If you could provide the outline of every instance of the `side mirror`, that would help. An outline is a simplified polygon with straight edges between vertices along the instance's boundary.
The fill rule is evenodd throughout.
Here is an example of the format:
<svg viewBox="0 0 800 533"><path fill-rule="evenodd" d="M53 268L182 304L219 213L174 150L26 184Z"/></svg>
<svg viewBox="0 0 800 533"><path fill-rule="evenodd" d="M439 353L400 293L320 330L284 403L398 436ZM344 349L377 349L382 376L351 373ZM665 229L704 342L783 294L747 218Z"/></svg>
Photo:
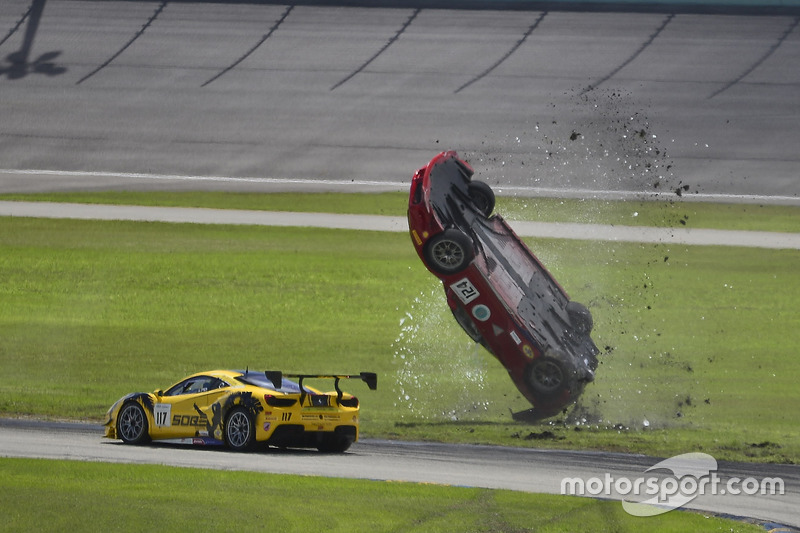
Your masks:
<svg viewBox="0 0 800 533"><path fill-rule="evenodd" d="M164 392L163 390L159 389L155 391L156 396L160 397L163 396Z"/></svg>

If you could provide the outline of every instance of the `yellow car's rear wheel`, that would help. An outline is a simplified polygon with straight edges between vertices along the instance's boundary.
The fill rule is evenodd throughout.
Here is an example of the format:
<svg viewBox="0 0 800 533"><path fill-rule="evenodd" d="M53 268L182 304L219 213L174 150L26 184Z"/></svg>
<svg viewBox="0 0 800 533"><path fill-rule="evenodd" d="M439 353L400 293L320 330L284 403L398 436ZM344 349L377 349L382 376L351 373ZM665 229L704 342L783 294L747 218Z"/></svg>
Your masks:
<svg viewBox="0 0 800 533"><path fill-rule="evenodd" d="M127 402L120 410L117 420L117 435L125 444L142 444L150 441L148 419L147 418L143 408L138 402Z"/></svg>
<svg viewBox="0 0 800 533"><path fill-rule="evenodd" d="M225 423L224 430L225 441L228 447L234 451L243 451L252 447L255 442L255 426L251 415L245 408L237 407L230 411Z"/></svg>

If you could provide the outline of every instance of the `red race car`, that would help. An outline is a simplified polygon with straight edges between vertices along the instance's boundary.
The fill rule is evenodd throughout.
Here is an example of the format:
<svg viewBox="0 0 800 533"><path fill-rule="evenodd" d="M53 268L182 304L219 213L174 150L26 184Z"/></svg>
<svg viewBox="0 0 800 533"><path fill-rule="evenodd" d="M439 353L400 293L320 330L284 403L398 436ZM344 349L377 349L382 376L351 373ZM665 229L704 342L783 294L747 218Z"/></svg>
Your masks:
<svg viewBox="0 0 800 533"><path fill-rule="evenodd" d="M414 246L426 267L442 281L449 306L459 324L472 339L481 344L503 364L517 388L535 408L518 414L518 418L543 418L555 415L578 398L587 383L593 381L599 351L590 336L593 324L589 310L581 304L570 300L566 292L500 215L492 215L496 196L487 184L472 179L473 169L452 150L438 155L414 175L410 190L408 217L410 234Z"/></svg>

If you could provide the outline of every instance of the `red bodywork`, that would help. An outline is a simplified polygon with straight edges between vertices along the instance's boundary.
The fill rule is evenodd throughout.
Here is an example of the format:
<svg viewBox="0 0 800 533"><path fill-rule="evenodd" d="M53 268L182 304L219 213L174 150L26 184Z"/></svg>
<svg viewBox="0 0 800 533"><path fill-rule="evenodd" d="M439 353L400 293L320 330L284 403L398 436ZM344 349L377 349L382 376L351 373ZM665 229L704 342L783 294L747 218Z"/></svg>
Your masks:
<svg viewBox="0 0 800 533"><path fill-rule="evenodd" d="M576 334L566 310L570 300L567 293L499 215L488 216L471 201L468 189L474 171L451 150L438 155L414 174L410 191L408 217L411 241L426 267L442 281L448 303L460 325L473 339L479 342L503 364L517 388L535 407L539 416L552 416L577 399L587 382L593 381L597 349L586 332L582 337ZM428 245L450 228L456 228L470 237L473 252L464 268L452 273L444 273L433 265ZM569 383L553 394L544 395L530 386L531 362L546 355L558 358L569 371Z"/></svg>

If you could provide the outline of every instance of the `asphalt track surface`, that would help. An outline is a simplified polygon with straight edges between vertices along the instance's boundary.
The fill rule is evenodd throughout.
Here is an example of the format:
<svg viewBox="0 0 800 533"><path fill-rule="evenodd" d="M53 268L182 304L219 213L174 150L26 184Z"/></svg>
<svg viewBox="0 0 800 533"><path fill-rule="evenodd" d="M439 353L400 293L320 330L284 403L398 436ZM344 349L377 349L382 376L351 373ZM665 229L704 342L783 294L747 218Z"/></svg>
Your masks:
<svg viewBox="0 0 800 533"><path fill-rule="evenodd" d="M102 189L179 189L266 190L331 186L352 191L364 184L404 182L439 150L457 149L493 187L537 194L664 194L686 186L686 195L796 201L800 195L800 7L771 10L768 15L664 5L652 10L571 9L554 2L526 10L459 10L434 8L424 1L383 8L231 2L152 1L4 0L0 16L0 192Z"/></svg>
<svg viewBox="0 0 800 533"><path fill-rule="evenodd" d="M454 148L470 160L481 178L503 193L623 198L661 197L684 191L683 198L797 204L800 191L800 14L792 9L761 16L681 10L579 10L544 4L537 10L450 10L419 6L384 8L235 3L4 0L0 21L0 192L99 190L393 190L438 151ZM359 443L341 457L304 452L268 452L250 455L172 446L128 447L102 440L95 426L0 422L0 455L126 462L428 482L558 493L563 476L640 475L658 459L626 455L370 441ZM699 496L686 507L769 520L800 527L800 475L796 466L720 464L721 476L781 476L787 493L779 496Z"/></svg>
<svg viewBox="0 0 800 533"><path fill-rule="evenodd" d="M359 441L345 454L321 454L315 451L273 449L247 454L233 453L223 449L170 445L129 446L102 438L102 427L87 424L53 423L0 419L0 457L28 457L135 464L157 464L185 467L348 478L433 483L539 493L561 494L562 479L566 477L603 478L608 474L615 480L624 477L635 481L660 460L644 456L609 453L549 450L371 440ZM780 477L784 482L784 494L750 495L713 494L699 495L683 507L737 517L745 517L800 528L800 466L718 462L719 487L727 487L729 479ZM619 500L624 497L612 489L608 494L600 494L602 498ZM664 474L651 473L663 480Z"/></svg>

